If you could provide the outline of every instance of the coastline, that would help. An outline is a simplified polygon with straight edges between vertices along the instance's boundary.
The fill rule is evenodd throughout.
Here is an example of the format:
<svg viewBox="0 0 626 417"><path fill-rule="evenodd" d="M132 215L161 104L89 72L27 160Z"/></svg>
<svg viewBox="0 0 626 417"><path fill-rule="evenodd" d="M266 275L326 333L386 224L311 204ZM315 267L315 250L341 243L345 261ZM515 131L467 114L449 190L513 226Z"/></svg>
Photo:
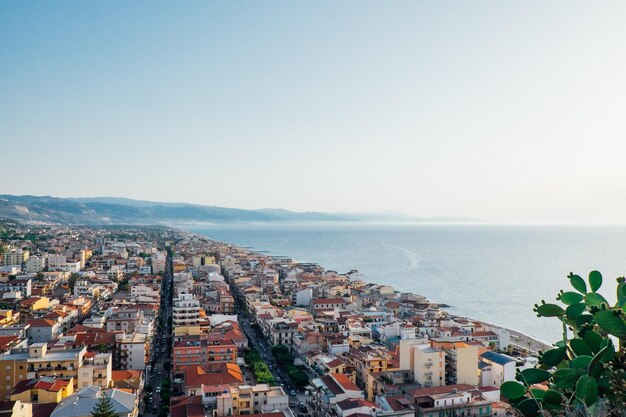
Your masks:
<svg viewBox="0 0 626 417"><path fill-rule="evenodd" d="M521 350L528 350L531 355L536 356L539 351L545 351L554 347L550 343L502 325L498 325L482 320L476 319L469 317L464 318L481 323L487 327L494 329L505 330L510 334L510 345L518 348ZM177 228L177 229L194 236L212 242L216 242L227 245L242 251L249 253L268 257L273 260L277 260L290 256L278 256L270 255L261 250L254 249L250 247L246 247L225 241L211 238L203 234L183 229ZM452 307L444 301L440 302L433 302L428 300L431 304L440 308L448 314L459 317L464 317L449 312L446 308ZM370 284L380 284L375 282L367 280L366 282ZM412 293L411 294L422 297L421 295ZM323 265L315 263L325 269Z"/></svg>
<svg viewBox="0 0 626 417"><path fill-rule="evenodd" d="M510 333L510 344L523 350L529 350L535 357L540 350L544 352L554 347L550 343L506 327L493 324L485 321L481 321L482 323L491 328L504 330Z"/></svg>

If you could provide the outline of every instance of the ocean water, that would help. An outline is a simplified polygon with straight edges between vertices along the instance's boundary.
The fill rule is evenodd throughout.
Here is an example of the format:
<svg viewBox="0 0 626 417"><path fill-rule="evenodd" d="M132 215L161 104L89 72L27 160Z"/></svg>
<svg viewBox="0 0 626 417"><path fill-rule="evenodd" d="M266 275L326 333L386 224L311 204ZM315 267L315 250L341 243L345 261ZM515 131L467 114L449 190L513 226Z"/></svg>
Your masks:
<svg viewBox="0 0 626 417"><path fill-rule="evenodd" d="M355 268L364 274L367 281L391 285L398 290L424 295L432 301L449 304L448 311L513 329L548 342L560 339L560 323L556 319L538 318L532 310L534 304L541 300L552 301L560 289L570 289L566 276L571 270L586 279L589 271L596 269L603 273L604 283L600 292L612 303L615 299L615 277L626 275L626 227L606 226L512 226L478 225L388 225L334 224L330 225L253 225L185 226L189 230L219 240L243 246L272 255L284 255L298 261L313 262L341 273Z"/></svg>

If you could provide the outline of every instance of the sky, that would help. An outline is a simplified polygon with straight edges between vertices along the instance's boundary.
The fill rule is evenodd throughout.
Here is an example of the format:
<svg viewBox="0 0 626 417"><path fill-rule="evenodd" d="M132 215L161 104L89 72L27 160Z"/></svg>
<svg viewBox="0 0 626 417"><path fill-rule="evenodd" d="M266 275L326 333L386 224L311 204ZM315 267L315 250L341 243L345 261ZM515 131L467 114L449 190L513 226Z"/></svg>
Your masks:
<svg viewBox="0 0 626 417"><path fill-rule="evenodd" d="M626 2L530 1L436 1L318 1L314 2L202 1L168 2L146 1L0 2L0 117L1 193L68 197L111 196L245 208L265 207L334 212L394 211L423 217L458 216L508 223L626 223L626 43Z"/></svg>

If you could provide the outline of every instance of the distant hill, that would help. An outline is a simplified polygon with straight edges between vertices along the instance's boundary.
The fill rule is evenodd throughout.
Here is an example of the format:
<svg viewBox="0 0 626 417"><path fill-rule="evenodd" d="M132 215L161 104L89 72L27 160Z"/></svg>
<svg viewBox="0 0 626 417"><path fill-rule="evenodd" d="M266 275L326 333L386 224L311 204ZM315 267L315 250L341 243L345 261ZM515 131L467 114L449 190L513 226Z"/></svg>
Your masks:
<svg viewBox="0 0 626 417"><path fill-rule="evenodd" d="M355 213L337 214L314 212L297 212L281 209L271 209L249 210L183 203L173 203L155 202L112 197L78 198L61 198L46 196L29 196L0 195L0 218L8 218L20 220L41 221L68 224L96 225L101 224L168 224L198 222L209 223L286 222L365 222L410 222L443 221L415 218L393 213ZM456 221L471 221L471 219L456 219L446 218L445 222Z"/></svg>

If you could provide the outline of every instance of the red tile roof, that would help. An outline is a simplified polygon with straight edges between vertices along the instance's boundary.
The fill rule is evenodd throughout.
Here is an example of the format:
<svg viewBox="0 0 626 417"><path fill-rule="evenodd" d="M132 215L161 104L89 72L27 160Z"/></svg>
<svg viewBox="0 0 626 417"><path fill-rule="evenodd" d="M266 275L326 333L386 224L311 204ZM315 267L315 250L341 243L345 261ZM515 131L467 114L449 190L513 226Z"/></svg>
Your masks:
<svg viewBox="0 0 626 417"><path fill-rule="evenodd" d="M342 374L332 374L332 376L339 385L345 390L356 391L360 391L360 388L353 383L346 375Z"/></svg>
<svg viewBox="0 0 626 417"><path fill-rule="evenodd" d="M185 383L186 387L198 387L201 385L239 385L244 383L243 373L238 365L230 363L224 363L212 369L207 369L200 366L194 366L188 367L185 371Z"/></svg>
<svg viewBox="0 0 626 417"><path fill-rule="evenodd" d="M20 382L13 388L12 395L21 393L28 390L34 389L38 389L53 392L57 392L64 388L68 386L69 382L68 380L57 379L46 377L38 379L33 379L25 380Z"/></svg>

